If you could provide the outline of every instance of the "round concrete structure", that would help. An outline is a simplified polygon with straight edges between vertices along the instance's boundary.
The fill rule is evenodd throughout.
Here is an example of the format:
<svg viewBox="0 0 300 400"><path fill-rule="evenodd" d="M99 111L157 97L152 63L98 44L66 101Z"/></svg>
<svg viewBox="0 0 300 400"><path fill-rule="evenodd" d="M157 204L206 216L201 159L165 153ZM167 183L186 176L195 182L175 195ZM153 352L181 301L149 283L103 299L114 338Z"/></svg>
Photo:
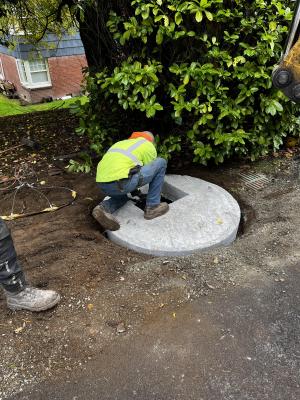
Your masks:
<svg viewBox="0 0 300 400"><path fill-rule="evenodd" d="M235 240L240 222L240 209L238 203L227 191L216 185L203 180L187 176L166 175L163 190L163 196L172 201L169 212L163 216L149 221L144 219L142 210L130 201L114 214L120 223L121 227L118 231L107 231L109 239L118 244L139 252L159 256L187 255L195 252L229 244ZM144 191L148 191L145 186Z"/></svg>

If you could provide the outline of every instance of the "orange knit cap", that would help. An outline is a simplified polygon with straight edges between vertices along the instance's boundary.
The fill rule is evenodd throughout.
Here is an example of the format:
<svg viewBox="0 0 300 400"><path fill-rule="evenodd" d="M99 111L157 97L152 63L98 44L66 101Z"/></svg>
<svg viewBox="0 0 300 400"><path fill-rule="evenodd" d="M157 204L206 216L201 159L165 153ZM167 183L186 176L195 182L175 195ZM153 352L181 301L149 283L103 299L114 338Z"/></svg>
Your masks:
<svg viewBox="0 0 300 400"><path fill-rule="evenodd" d="M151 132L147 131L142 131L144 132L133 132L129 138L130 139L134 139L142 137L146 139L151 142L154 142L154 136Z"/></svg>

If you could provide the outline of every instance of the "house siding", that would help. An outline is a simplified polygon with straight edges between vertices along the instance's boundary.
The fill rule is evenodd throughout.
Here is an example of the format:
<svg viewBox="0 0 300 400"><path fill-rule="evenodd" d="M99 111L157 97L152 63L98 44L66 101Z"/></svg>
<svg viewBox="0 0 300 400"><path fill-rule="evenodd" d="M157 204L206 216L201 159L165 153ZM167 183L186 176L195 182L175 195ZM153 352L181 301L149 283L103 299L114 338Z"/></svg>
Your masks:
<svg viewBox="0 0 300 400"><path fill-rule="evenodd" d="M57 57L48 58L49 71L51 79L52 85L50 88L42 89L31 89L31 102L36 103L41 101L47 97L51 97L55 99L68 95L75 96L81 94L81 85L83 77L82 74L82 68L87 66L85 55L79 56Z"/></svg>
<svg viewBox="0 0 300 400"><path fill-rule="evenodd" d="M0 52L1 54L14 56L13 53L14 52L10 50L6 47L0 44Z"/></svg>
<svg viewBox="0 0 300 400"><path fill-rule="evenodd" d="M28 102L31 102L31 98L30 94L27 89L24 88L20 82L15 58L9 55L5 54L0 54L1 59L5 77L6 80L13 82L20 97L21 98Z"/></svg>
<svg viewBox="0 0 300 400"><path fill-rule="evenodd" d="M82 72L82 68L87 67L87 63L83 46L78 33L75 35L65 35L60 39L49 33L45 38L43 42L48 44L44 48L38 51L28 44L19 43L13 51L3 46L0 46L0 57L2 61L5 75L5 79L14 83L20 97L26 101L32 103L42 102L44 98L51 98L56 99L68 95L75 96L81 94L81 85L83 77ZM24 87L20 82L16 63L16 59L29 60L37 57L40 56L47 59L48 63L51 82L51 87L30 89Z"/></svg>
<svg viewBox="0 0 300 400"><path fill-rule="evenodd" d="M6 54L19 59L28 60L32 58L36 58L38 56L45 58L56 57L61 57L75 55L84 55L85 53L84 49L79 33L72 35L64 35L60 38L53 34L47 34L41 43L35 47L30 44L22 43L22 37L19 38L20 42L16 44L15 49L9 49L1 44L0 46L0 53Z"/></svg>

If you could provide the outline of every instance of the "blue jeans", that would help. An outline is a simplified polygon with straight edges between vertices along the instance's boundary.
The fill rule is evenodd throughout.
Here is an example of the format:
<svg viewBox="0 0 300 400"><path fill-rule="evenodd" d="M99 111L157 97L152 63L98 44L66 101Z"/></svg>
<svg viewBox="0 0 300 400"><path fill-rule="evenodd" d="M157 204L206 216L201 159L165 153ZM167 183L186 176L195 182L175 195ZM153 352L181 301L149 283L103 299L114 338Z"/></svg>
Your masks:
<svg viewBox="0 0 300 400"><path fill-rule="evenodd" d="M106 183L98 183L98 185L105 194L111 198L103 201L99 204L108 212L113 213L124 205L125 205L128 200L127 193L131 193L136 189L149 183L149 190L147 195L146 204L147 207L153 207L160 204L162 186L163 186L167 164L166 160L157 157L154 161L147 165L142 167L139 172L133 175L132 177Z"/></svg>

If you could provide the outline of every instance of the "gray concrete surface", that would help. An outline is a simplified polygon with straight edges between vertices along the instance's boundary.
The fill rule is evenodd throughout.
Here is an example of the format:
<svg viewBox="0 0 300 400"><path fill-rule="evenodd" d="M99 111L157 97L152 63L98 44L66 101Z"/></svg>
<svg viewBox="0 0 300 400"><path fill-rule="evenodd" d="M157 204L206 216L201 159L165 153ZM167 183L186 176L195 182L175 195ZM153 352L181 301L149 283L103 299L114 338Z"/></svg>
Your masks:
<svg viewBox="0 0 300 400"><path fill-rule="evenodd" d="M121 227L118 231L112 232L108 231L108 238L118 244L139 252L160 256L186 255L216 247L230 244L235 240L240 222L240 209L238 204L232 196L224 189L214 184L190 176L168 175L165 179L162 195L172 201L169 212L161 217L148 221L143 218L143 211L130 201L114 214L120 222Z"/></svg>
<svg viewBox="0 0 300 400"><path fill-rule="evenodd" d="M248 277L240 287L233 287L224 291L211 291L210 295L176 308L168 307L157 317L145 324L138 334L124 338L124 340L108 346L84 372L71 375L66 379L56 380L55 385L47 383L36 387L31 393L21 394L11 399L35 400L158 400L300 400L300 348L299 344L300 330L299 305L300 264L285 269L285 281L278 284L261 272L249 271Z"/></svg>

